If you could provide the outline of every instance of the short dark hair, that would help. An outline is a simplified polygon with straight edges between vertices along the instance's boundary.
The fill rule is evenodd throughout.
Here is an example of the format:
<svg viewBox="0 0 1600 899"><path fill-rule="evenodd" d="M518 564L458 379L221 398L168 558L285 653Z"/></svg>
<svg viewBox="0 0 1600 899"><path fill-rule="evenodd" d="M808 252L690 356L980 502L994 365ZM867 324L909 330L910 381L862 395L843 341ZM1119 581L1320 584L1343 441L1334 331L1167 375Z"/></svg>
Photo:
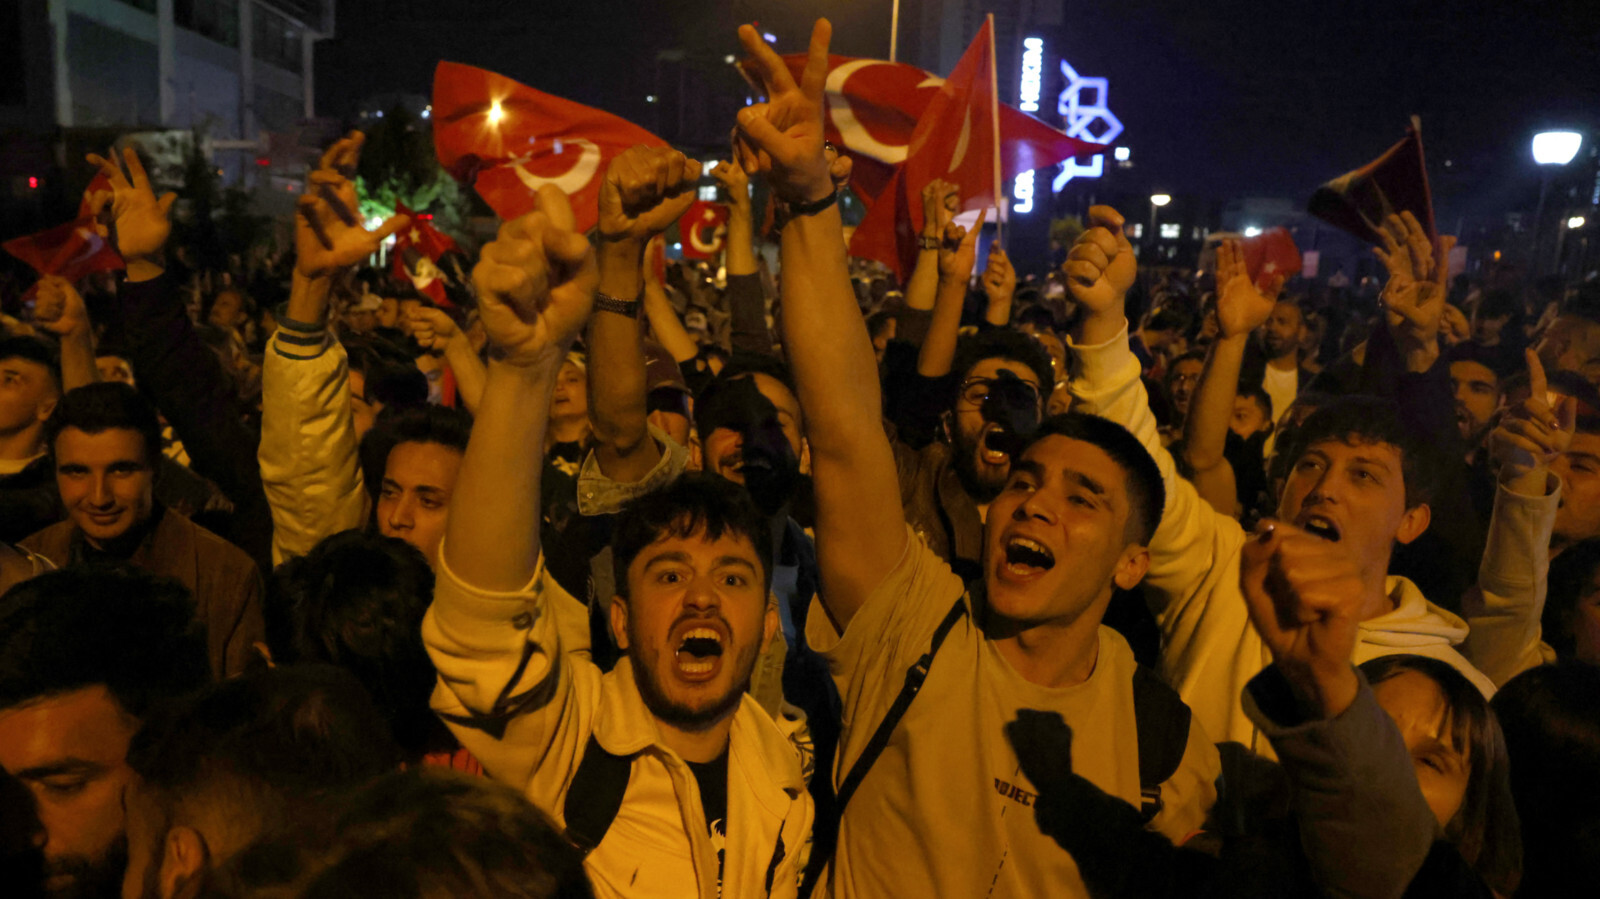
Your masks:
<svg viewBox="0 0 1600 899"><path fill-rule="evenodd" d="M1574 880L1573 861L1593 858L1600 847L1600 781L1594 774L1600 767L1600 706L1594 699L1600 692L1600 667L1570 663L1539 666L1517 676L1503 686L1491 703L1501 722L1507 746L1517 763L1511 767L1511 783L1521 821L1525 853L1523 895L1560 895Z"/></svg>
<svg viewBox="0 0 1600 899"><path fill-rule="evenodd" d="M126 713L142 720L157 704L180 696L209 682L210 670L204 633L197 621L190 593L179 582L126 567L88 566L47 573L18 584L0 597L0 708L9 708L39 698L102 684Z"/></svg>
<svg viewBox="0 0 1600 899"><path fill-rule="evenodd" d="M437 768L420 767L385 775L345 798L335 820L274 835L248 848L213 874L202 896L212 899L277 899L288 896L340 896L367 899L407 896L423 899L574 899L593 896L583 869L582 857L549 817L511 787L489 779Z"/></svg>
<svg viewBox="0 0 1600 899"><path fill-rule="evenodd" d="M111 430L130 430L140 434L144 448L146 464L154 470L162 458L161 424L155 408L132 387L122 382L96 382L66 391L45 426L46 445L53 456L58 436L67 428L75 428L91 435Z"/></svg>
<svg viewBox="0 0 1600 899"><path fill-rule="evenodd" d="M454 749L454 740L428 705L436 680L436 671L423 645L420 627L433 595L434 575L421 551L401 540L353 529L326 537L304 556L285 563L273 574L271 605L274 620L287 619L274 644L274 653L295 661L328 663L349 671L366 688L400 746L413 761L430 752Z"/></svg>
<svg viewBox="0 0 1600 899"><path fill-rule="evenodd" d="M414 359L401 348L380 337L345 335L339 339L346 349L350 370L362 372L365 397L370 402L381 403L387 407L420 406L428 403L429 387L426 376L417 368Z"/></svg>
<svg viewBox="0 0 1600 899"><path fill-rule="evenodd" d="M759 354L740 352L732 355L719 374L701 389L693 408L695 428L703 439L715 429L715 424L707 419L706 414L717 407L716 395L736 381L758 375L765 375L777 381L798 401L798 387L788 366L773 358Z"/></svg>
<svg viewBox="0 0 1600 899"><path fill-rule="evenodd" d="M370 494L375 497L380 491L390 452L402 443L430 443L453 449L465 454L474 418L468 411L430 404L387 406L378 413L373 426L363 438L359 449L364 482Z"/></svg>
<svg viewBox="0 0 1600 899"><path fill-rule="evenodd" d="M1358 666L1373 686L1406 672L1418 673L1430 679L1439 689L1445 700L1452 743L1466 752L1470 768L1463 803L1444 828L1445 837L1456 846L1462 858L1502 895L1513 894L1520 871L1522 846L1515 804L1511 794L1509 755L1498 719L1480 689L1447 662L1424 656L1403 654L1378 657Z"/></svg>
<svg viewBox="0 0 1600 899"><path fill-rule="evenodd" d="M0 338L0 361L11 359L22 359L44 367L50 374L57 389L61 390L62 382L59 353L55 346L40 338L29 336L12 336Z"/></svg>
<svg viewBox="0 0 1600 899"><path fill-rule="evenodd" d="M219 683L162 710L145 723L129 745L127 761L170 816L191 805L226 812L226 820L260 832L290 825L304 811L334 792L356 787L400 766L401 756L371 699L351 674L329 665L293 665L259 669Z"/></svg>
<svg viewBox="0 0 1600 899"><path fill-rule="evenodd" d="M1171 331L1186 332L1191 324L1191 317L1185 312L1170 306L1163 306L1150 314L1143 326L1143 330L1158 331Z"/></svg>
<svg viewBox="0 0 1600 899"><path fill-rule="evenodd" d="M1138 439L1122 426L1105 418L1076 412L1070 412L1045 418L1028 443L1028 447L1049 436L1061 436L1091 444L1105 452L1124 472L1130 508L1128 527L1129 538L1141 545L1148 545L1161 521L1165 500L1165 489L1161 471L1154 460Z"/></svg>
<svg viewBox="0 0 1600 899"><path fill-rule="evenodd" d="M1238 386L1236 395L1242 397L1253 400L1263 412L1270 424L1274 419L1274 411L1272 398L1261 384L1249 384L1242 382Z"/></svg>
<svg viewBox="0 0 1600 899"><path fill-rule="evenodd" d="M1054 332L1058 330L1057 322L1053 311L1048 307L1041 305L1029 305L1021 308L1014 317L1014 324L1019 326L1029 325Z"/></svg>
<svg viewBox="0 0 1600 899"><path fill-rule="evenodd" d="M1437 485L1437 475L1446 468L1441 455L1406 427L1396 403L1388 399L1368 396L1353 395L1336 398L1319 408L1294 432L1288 455L1289 470L1315 444L1330 440L1352 443L1381 443L1396 447L1401 455L1406 507L1413 508L1430 502Z"/></svg>
<svg viewBox="0 0 1600 899"><path fill-rule="evenodd" d="M668 486L630 501L617 517L612 543L615 589L624 598L629 596L628 571L634 559L647 547L667 537L686 538L702 533L706 540L716 540L725 535L740 536L750 540L761 564L764 588L771 589L773 554L770 526L744 486L708 473L689 471Z"/></svg>
<svg viewBox="0 0 1600 899"><path fill-rule="evenodd" d="M991 359L1005 359L1022 363L1036 375L1041 392L1047 396L1054 385L1054 372L1050 355L1040 342L1029 335L1009 329L992 329L959 338L950 370L955 382L951 399L952 404L959 394L960 386L979 363Z"/></svg>
<svg viewBox="0 0 1600 899"><path fill-rule="evenodd" d="M1546 599L1541 618L1541 637L1555 652L1558 659L1571 659L1576 652L1577 644L1574 627L1578 606L1582 599L1593 592L1593 577L1600 568L1600 538L1592 538L1574 543L1549 562Z"/></svg>
<svg viewBox="0 0 1600 899"><path fill-rule="evenodd" d="M1446 363L1467 362L1478 364L1489 370L1496 378L1497 388L1503 391L1506 387L1505 379L1516 372L1506 369L1506 355L1497 348L1486 347L1468 339L1448 349L1445 354Z"/></svg>

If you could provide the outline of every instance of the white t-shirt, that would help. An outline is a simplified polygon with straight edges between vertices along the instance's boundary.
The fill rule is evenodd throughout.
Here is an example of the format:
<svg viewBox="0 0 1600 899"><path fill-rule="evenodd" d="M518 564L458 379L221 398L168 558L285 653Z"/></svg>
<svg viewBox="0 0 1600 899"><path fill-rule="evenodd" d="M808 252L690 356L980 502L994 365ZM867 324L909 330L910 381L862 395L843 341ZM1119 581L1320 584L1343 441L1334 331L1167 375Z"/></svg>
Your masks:
<svg viewBox="0 0 1600 899"><path fill-rule="evenodd" d="M1072 857L1038 829L1033 804L1037 791L1024 775L1003 729L1023 708L1058 713L1073 731L1071 768L1104 791L1138 807L1140 790L1132 682L1136 664L1128 645L1114 630L1101 626L1096 669L1084 683L1064 688L1041 688L1018 675L968 614L955 624L935 657L927 681L848 807L824 890L834 897L1055 897L1088 895ZM841 639L823 608L812 606L806 636L828 659L844 702L841 747L834 774L836 786L849 771L900 692L908 669L929 648L933 633L958 599L970 603L960 579L908 529L907 555L859 611ZM1196 720L1179 771L1162 786L1163 810L1149 826L1177 841L1198 830L1216 796L1215 782L1220 770L1217 751Z"/></svg>
<svg viewBox="0 0 1600 899"><path fill-rule="evenodd" d="M1298 369L1280 370L1269 364L1265 367L1263 387L1272 401L1274 423L1281 422L1298 394ZM1276 427L1263 446L1263 457L1270 457L1274 447L1277 434Z"/></svg>

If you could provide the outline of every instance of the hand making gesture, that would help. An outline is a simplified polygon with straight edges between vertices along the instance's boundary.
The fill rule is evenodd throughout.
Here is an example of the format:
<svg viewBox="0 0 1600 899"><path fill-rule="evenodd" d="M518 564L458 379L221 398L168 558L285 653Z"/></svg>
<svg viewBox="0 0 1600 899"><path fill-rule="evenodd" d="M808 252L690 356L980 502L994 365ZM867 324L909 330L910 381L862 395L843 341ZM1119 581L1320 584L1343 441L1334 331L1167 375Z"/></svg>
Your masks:
<svg viewBox="0 0 1600 899"><path fill-rule="evenodd" d="M326 278L340 270L357 264L377 251L382 242L411 223L405 215L392 216L374 230L368 231L358 215L358 200L353 179L365 138L362 133L353 131L330 147L324 154L318 168L308 176L307 188L297 207L295 275L307 278Z"/></svg>
<svg viewBox="0 0 1600 899"><path fill-rule="evenodd" d="M1438 355L1438 337L1446 306L1445 268L1439 264L1427 232L1410 211L1390 216L1384 221L1381 233L1384 247L1373 249L1390 274L1381 294L1391 332L1413 371L1425 370ZM1447 258L1455 242L1454 237L1440 237L1440 257Z"/></svg>
<svg viewBox="0 0 1600 899"><path fill-rule="evenodd" d="M1523 402L1508 408L1488 440L1493 460L1497 464L1500 483L1516 493L1539 496L1547 495L1545 475L1551 463L1570 446L1575 431L1577 403L1574 397L1563 397L1552 407L1546 374L1536 352L1529 348L1525 354L1529 370L1530 394Z"/></svg>
<svg viewBox="0 0 1600 899"><path fill-rule="evenodd" d="M89 197L90 210L97 220L108 207L111 213L116 246L126 265L129 279L136 281L148 280L162 272L162 251L171 231L170 210L177 196L170 192L156 198L148 176L135 150L128 146L122 152L122 164L117 163L114 151L109 158L91 154L85 157L108 178L112 190L97 192ZM96 226L102 236L110 236L105 228Z"/></svg>
<svg viewBox="0 0 1600 899"><path fill-rule="evenodd" d="M824 151L823 88L827 70L827 49L832 29L827 19L819 19L813 27L807 65L798 85L782 60L751 25L739 28L740 40L753 59L768 101L739 110L736 152L747 174L765 173L776 197L790 204L811 204L835 192L834 171L839 160L830 161Z"/></svg>
<svg viewBox="0 0 1600 899"><path fill-rule="evenodd" d="M1263 289L1250 279L1239 240L1225 240L1217 248L1216 288L1217 292L1217 316L1220 335L1224 339L1248 335L1262 324L1270 317L1284 282L1282 274L1273 275Z"/></svg>

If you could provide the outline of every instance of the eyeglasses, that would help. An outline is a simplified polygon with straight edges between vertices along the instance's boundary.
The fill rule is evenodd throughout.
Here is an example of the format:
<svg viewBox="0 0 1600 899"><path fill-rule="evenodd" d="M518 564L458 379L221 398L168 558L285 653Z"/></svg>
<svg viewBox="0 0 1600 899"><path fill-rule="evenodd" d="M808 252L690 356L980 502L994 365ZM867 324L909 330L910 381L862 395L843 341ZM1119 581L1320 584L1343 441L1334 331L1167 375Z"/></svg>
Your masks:
<svg viewBox="0 0 1600 899"><path fill-rule="evenodd" d="M980 407L992 394L996 385L1002 383L999 379L981 378L972 378L962 383L959 395L962 401ZM1034 384L1018 379L1007 379L1010 383L1018 386L1028 394L1037 407L1042 401L1040 391Z"/></svg>

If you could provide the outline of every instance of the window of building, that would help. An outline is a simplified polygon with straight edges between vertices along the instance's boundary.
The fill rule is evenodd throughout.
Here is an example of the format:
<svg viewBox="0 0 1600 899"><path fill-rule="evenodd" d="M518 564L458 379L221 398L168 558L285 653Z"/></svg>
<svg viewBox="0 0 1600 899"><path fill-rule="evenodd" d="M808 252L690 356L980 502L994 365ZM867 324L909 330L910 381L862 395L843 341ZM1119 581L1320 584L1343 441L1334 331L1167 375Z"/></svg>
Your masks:
<svg viewBox="0 0 1600 899"><path fill-rule="evenodd" d="M1162 239L1176 239L1180 237L1182 228L1181 224L1175 223L1161 223L1159 226L1159 234Z"/></svg>
<svg viewBox="0 0 1600 899"><path fill-rule="evenodd" d="M174 0L173 7L174 20L176 24L223 45L237 47L239 43L238 9L236 0Z"/></svg>
<svg viewBox="0 0 1600 899"><path fill-rule="evenodd" d="M287 70L298 73L302 66L302 37L300 28L282 16L258 6L253 17L254 22L253 51L255 58Z"/></svg>

